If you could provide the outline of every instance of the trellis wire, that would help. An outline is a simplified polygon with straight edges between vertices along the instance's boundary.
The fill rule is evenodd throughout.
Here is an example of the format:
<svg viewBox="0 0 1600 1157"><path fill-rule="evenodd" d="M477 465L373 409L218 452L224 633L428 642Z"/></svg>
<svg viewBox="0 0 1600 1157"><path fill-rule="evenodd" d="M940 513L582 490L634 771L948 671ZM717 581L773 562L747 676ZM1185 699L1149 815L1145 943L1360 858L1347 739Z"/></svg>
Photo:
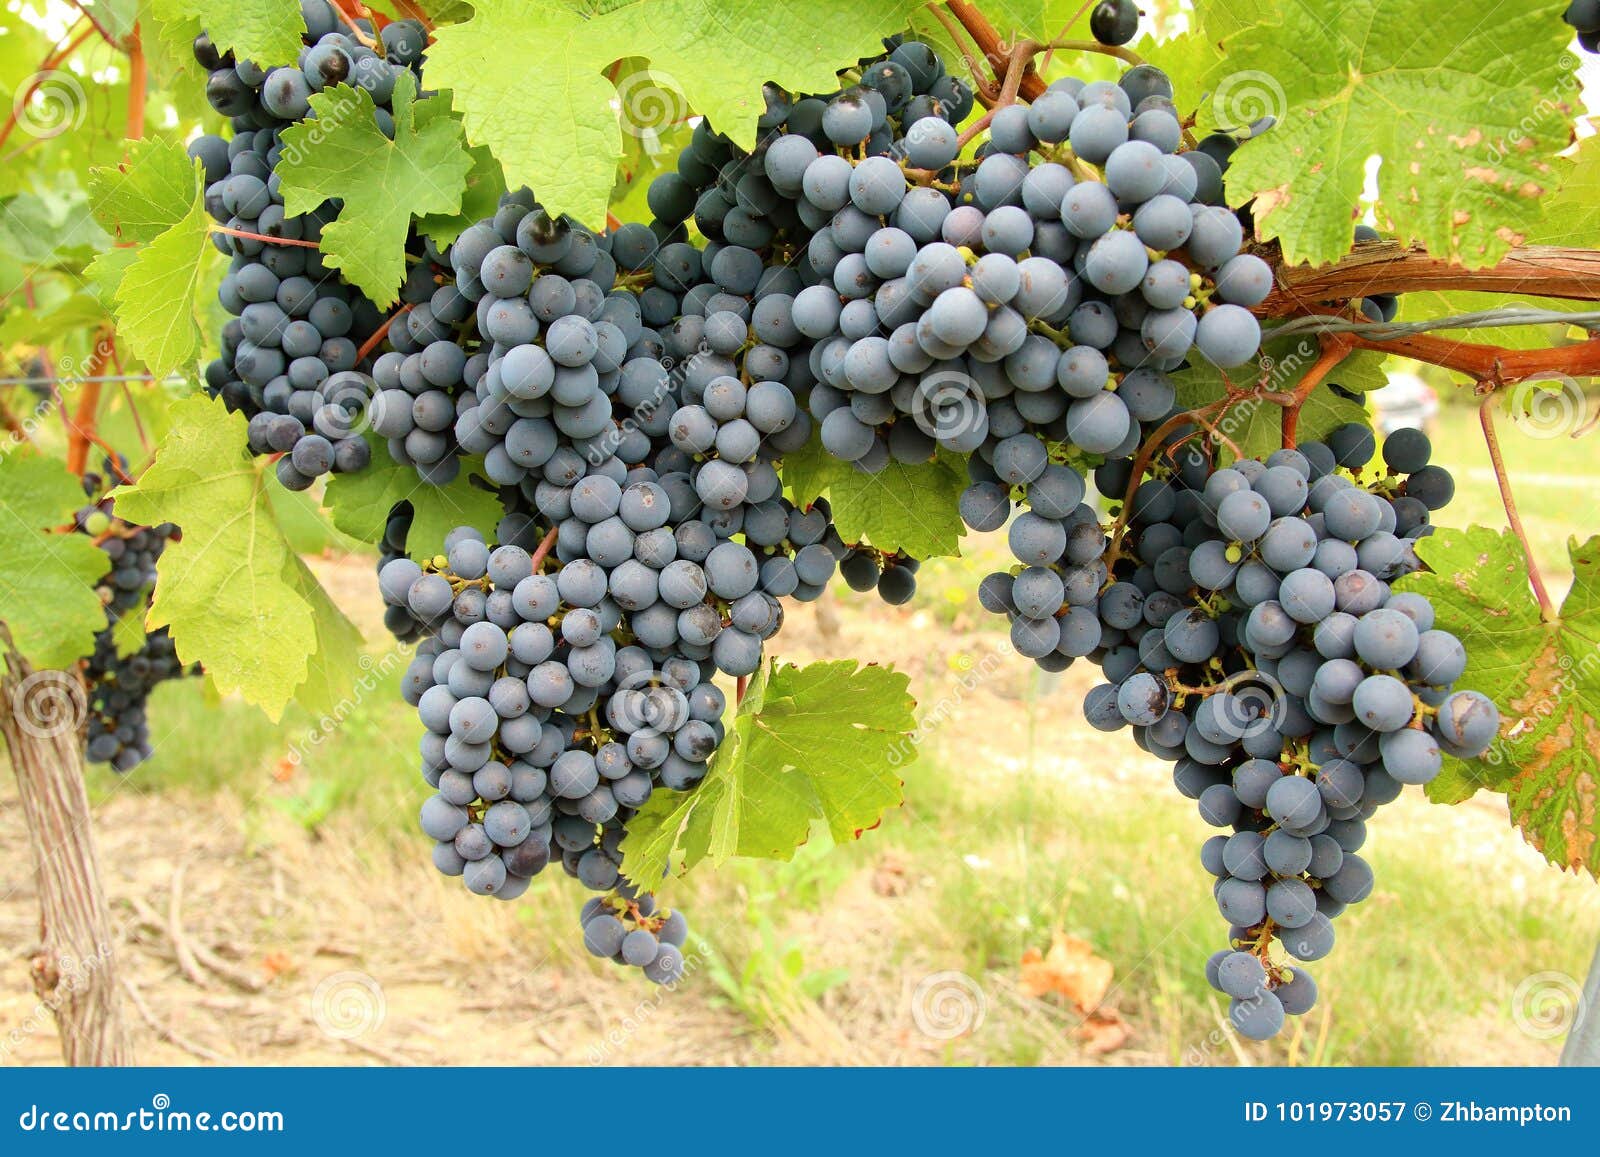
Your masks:
<svg viewBox="0 0 1600 1157"><path fill-rule="evenodd" d="M177 383L189 380L182 375L170 375L160 378L155 378L147 374L78 376L68 374L54 377L44 376L0 377L0 386L38 386L42 385L139 382L144 383Z"/></svg>
<svg viewBox="0 0 1600 1157"><path fill-rule="evenodd" d="M1291 319L1279 325L1264 329L1264 340L1293 336L1303 333L1346 333L1374 341L1387 341L1444 329L1465 329L1562 324L1587 328L1600 326L1600 311L1570 312L1521 306L1506 306L1492 309L1406 323L1358 321L1336 316L1314 315Z"/></svg>

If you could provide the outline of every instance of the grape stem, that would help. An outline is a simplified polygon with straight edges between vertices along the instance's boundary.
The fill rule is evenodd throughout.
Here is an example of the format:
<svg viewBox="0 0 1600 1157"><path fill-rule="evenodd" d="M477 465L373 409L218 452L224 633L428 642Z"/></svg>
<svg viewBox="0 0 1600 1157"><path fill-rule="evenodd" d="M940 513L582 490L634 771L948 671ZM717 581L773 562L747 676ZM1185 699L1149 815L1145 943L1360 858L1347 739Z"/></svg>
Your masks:
<svg viewBox="0 0 1600 1157"><path fill-rule="evenodd" d="M210 232L246 239L259 241L268 244L316 249L320 247L318 242L295 238L275 237L212 223L208 227Z"/></svg>
<svg viewBox="0 0 1600 1157"><path fill-rule="evenodd" d="M410 312L414 307L410 304L406 304L385 319L381 325L358 349L357 358L358 362L365 360L376 347L381 344L395 322Z"/></svg>
<svg viewBox="0 0 1600 1157"><path fill-rule="evenodd" d="M962 27L954 21L941 3L927 4L928 11L939 21L961 52L964 61L974 82L979 85L986 84L986 77L977 57L973 55L962 41Z"/></svg>
<svg viewBox="0 0 1600 1157"><path fill-rule="evenodd" d="M89 373L73 415L69 420L63 403L61 412L68 436L66 466L70 472L81 477L85 471L89 447L92 443L107 451L115 467L116 454L96 435L95 425L100 399L102 382L92 380L103 375L112 353L115 341L114 332L110 326L105 326L98 332L89 365Z"/></svg>
<svg viewBox="0 0 1600 1157"><path fill-rule="evenodd" d="M1045 44L1034 42L1024 42L1032 48L1032 53L1062 51L1091 52L1112 56L1134 66L1145 64L1144 58L1134 51L1123 46L1104 45L1092 40L1058 39Z"/></svg>
<svg viewBox="0 0 1600 1157"><path fill-rule="evenodd" d="M1288 404L1284 406L1281 426L1283 447L1291 449L1295 446L1298 421L1301 410L1315 388L1325 380L1328 374L1350 354L1353 344L1351 339L1344 335L1323 334L1320 339L1321 355L1290 395Z"/></svg>
<svg viewBox="0 0 1600 1157"><path fill-rule="evenodd" d="M118 350L113 341L111 352L111 363L117 377L124 378L119 384L129 411L130 416L142 448L147 457L153 455L154 448L142 417L139 411ZM138 380L147 383L154 381L152 377L147 375Z"/></svg>
<svg viewBox="0 0 1600 1157"><path fill-rule="evenodd" d="M136 23L128 35L126 49L129 59L129 85L127 97L126 138L130 140L139 140L145 135L145 114L147 99L148 73L140 26Z"/></svg>
<svg viewBox="0 0 1600 1157"><path fill-rule="evenodd" d="M1061 29L1044 54L1039 66L1041 70L1048 69L1055 50L1055 41L1065 40L1069 31L1088 14L1089 10L1096 4L1098 0L1085 0L1073 16L1063 24Z"/></svg>
<svg viewBox="0 0 1600 1157"><path fill-rule="evenodd" d="M542 540L531 557L532 570L537 573L548 555L555 545L558 537L558 530L553 527Z"/></svg>
<svg viewBox="0 0 1600 1157"><path fill-rule="evenodd" d="M396 8L400 10L409 18L418 22L431 35L434 30L433 22L425 10L416 0L396 0Z"/></svg>
<svg viewBox="0 0 1600 1157"><path fill-rule="evenodd" d="M1491 392L1479 406L1480 422L1502 500L1512 532L1517 539L1524 555L1530 583L1539 606L1542 620L1551 623L1558 618L1558 613L1546 587L1532 550L1515 501L1496 432L1492 408L1498 399Z"/></svg>
<svg viewBox="0 0 1600 1157"><path fill-rule="evenodd" d="M739 676L736 681L736 693L735 698L736 706L742 703L747 692L749 680L749 676Z"/></svg>
<svg viewBox="0 0 1600 1157"><path fill-rule="evenodd" d="M1219 416L1234 404L1253 394L1230 388L1227 396L1191 410L1185 410L1171 416L1152 432L1141 447L1133 462L1130 478L1122 500L1121 509L1113 525L1110 544L1106 558L1108 567L1121 557L1121 547L1131 516L1138 487L1168 435L1181 427L1215 411Z"/></svg>
<svg viewBox="0 0 1600 1157"><path fill-rule="evenodd" d="M380 42L369 36L358 27L355 20L345 9L343 0L331 0L331 6L338 17L349 29L352 36L361 44L378 52L380 56L383 55Z"/></svg>
<svg viewBox="0 0 1600 1157"><path fill-rule="evenodd" d="M973 39L986 61L994 72L1000 95L992 98L991 109L1015 103L1018 95L1031 102L1043 93L1046 87L1043 81L1031 67L1031 59L1038 49L1034 42L1025 41L1008 51L1002 44L1000 35L986 17L968 0L947 0L947 7ZM991 92L995 91L996 83L985 87ZM1004 63L1006 73L1001 77L1000 68Z"/></svg>
<svg viewBox="0 0 1600 1157"><path fill-rule="evenodd" d="M80 0L68 0L72 7L77 10L81 17L89 21L95 31L106 43L114 48L123 48L125 45L120 44L107 28L98 21L92 10L85 8Z"/></svg>

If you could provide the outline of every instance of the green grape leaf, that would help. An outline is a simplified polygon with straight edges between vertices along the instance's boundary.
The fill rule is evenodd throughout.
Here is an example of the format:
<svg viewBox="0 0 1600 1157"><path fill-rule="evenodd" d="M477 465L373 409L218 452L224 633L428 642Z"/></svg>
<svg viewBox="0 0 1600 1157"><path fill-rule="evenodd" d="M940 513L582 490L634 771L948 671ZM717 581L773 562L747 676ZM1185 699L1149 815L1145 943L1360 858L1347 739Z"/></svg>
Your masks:
<svg viewBox="0 0 1600 1157"><path fill-rule="evenodd" d="M0 570L0 620L9 628L16 650L38 667L66 668L93 651L95 634L105 626L106 614L95 585L109 570L107 557L86 534L51 532L56 528L70 524L75 511L85 504L81 485L61 461L18 450L0 457L0 552L6 563Z"/></svg>
<svg viewBox="0 0 1600 1157"><path fill-rule="evenodd" d="M211 222L204 205L198 161L191 166L191 201L186 213L160 233L140 246L133 259L111 258L96 262L99 272L90 279L98 285L103 274L117 272L114 305L119 334L137 358L156 374L191 368L203 349L202 334L196 319L197 297L208 250ZM154 223L147 220L141 231Z"/></svg>
<svg viewBox="0 0 1600 1157"><path fill-rule="evenodd" d="M1554 196L1547 199L1545 217L1527 232L1527 243L1600 249L1600 137L1592 136L1583 140L1572 158L1558 160L1563 176L1561 184Z"/></svg>
<svg viewBox="0 0 1600 1157"><path fill-rule="evenodd" d="M283 131L283 156L278 168L286 212L292 215L310 212L332 197L343 201L339 217L322 229L321 250L326 263L340 270L345 279L363 290L380 308L394 304L405 275L405 244L413 215L458 214L473 161L464 147L460 122L448 114L448 100L437 95L415 101L415 79L406 71L397 78L393 100L394 130L392 141L378 126L370 93L341 84L309 98L316 119L295 124Z"/></svg>
<svg viewBox="0 0 1600 1157"><path fill-rule="evenodd" d="M1440 0L1402 5L1382 0L1294 0L1281 6L1281 24L1235 25L1210 39L1222 49L1201 83L1211 97L1201 112L1201 128L1242 126L1263 115L1276 115L1277 125L1239 148L1228 173L1228 197L1236 205L1253 200L1258 234L1278 239L1289 262L1329 263L1349 251L1369 157L1380 156L1378 215L1401 240L1470 267L1493 265L1535 226L1560 178L1552 159L1569 142L1569 118L1581 105L1559 4L1525 5L1485 21L1477 0Z"/></svg>
<svg viewBox="0 0 1600 1157"><path fill-rule="evenodd" d="M7 316L0 326L0 346L18 345L47 346L67 336L107 322L107 311L101 301L90 293L74 293L52 307L36 311L19 310Z"/></svg>
<svg viewBox="0 0 1600 1157"><path fill-rule="evenodd" d="M126 658L136 654L145 644L147 637L142 615L135 610L127 612L117 617L112 626L112 638L116 653L119 657Z"/></svg>
<svg viewBox="0 0 1600 1157"><path fill-rule="evenodd" d="M132 31L139 18L140 0L91 0L85 7L89 16L114 39L121 40Z"/></svg>
<svg viewBox="0 0 1600 1157"><path fill-rule="evenodd" d="M95 257L84 270L87 292L92 295L106 311L115 313L117 291L128 269L139 259L140 251L133 247L119 247L106 250Z"/></svg>
<svg viewBox="0 0 1600 1157"><path fill-rule="evenodd" d="M610 104L617 92L601 72L619 53L603 46L611 40L598 34L596 22L555 4L529 4L521 0L477 0L471 21L438 29L426 63L429 83L452 91L470 142L489 148L502 166L508 187L530 186L552 210L568 212L593 226L603 223L621 144L617 114Z"/></svg>
<svg viewBox="0 0 1600 1157"><path fill-rule="evenodd" d="M1573 159L1559 158L1554 162L1563 179L1558 191L1546 200L1544 217L1528 229L1523 244L1600 248L1600 137L1585 138ZM1514 303L1508 295L1462 291L1409 291L1400 297L1402 321L1447 317L1490 309ZM1511 349L1547 348L1552 344L1550 332L1541 326L1515 326L1437 331L1439 335L1465 342L1496 345ZM1519 295L1514 304L1560 312L1588 311L1594 307L1592 302Z"/></svg>
<svg viewBox="0 0 1600 1157"><path fill-rule="evenodd" d="M655 0L619 8L604 21L616 26L633 53L650 60L651 74L683 96L691 107L742 148L753 149L757 134L756 118L765 110L762 84L768 80L790 91L826 92L838 88L837 71L882 50L884 32L903 28L917 4L910 0L809 0L803 7L759 2L730 4L723 0ZM1009 0L1010 7L1042 9L1042 5Z"/></svg>
<svg viewBox="0 0 1600 1157"><path fill-rule="evenodd" d="M247 449L244 416L229 413L221 402L198 394L173 406L171 428L139 483L115 490L118 515L149 525L170 521L182 528L182 538L169 544L158 563L159 578L146 626L167 626L184 664L200 662L221 693L236 693L277 720L293 697L315 710L330 704L337 671L353 672L355 629L325 597L312 595L317 584L273 518L263 474Z"/></svg>
<svg viewBox="0 0 1600 1157"><path fill-rule="evenodd" d="M103 227L124 242L151 242L184 219L194 200L197 178L197 162L190 159L182 143L166 138L150 138L130 143L128 159L123 165L92 168L89 173L89 200L94 217Z"/></svg>
<svg viewBox="0 0 1600 1157"><path fill-rule="evenodd" d="M690 0L632 0L628 3L537 5L514 0L478 0L472 20L438 29L428 60L428 83L453 90L470 142L488 147L501 163L508 186L529 185L547 207L597 227L604 222L623 147L622 132L663 132L696 111L744 148L754 145L757 117L764 109L762 82L771 81L791 90L829 91L837 87L836 71L880 50L883 32L904 27L916 0L815 0L805 6ZM633 83L620 90L605 74L614 63L630 57L649 61L649 71L633 70ZM519 46L514 60L502 50L508 42Z"/></svg>
<svg viewBox="0 0 1600 1157"><path fill-rule="evenodd" d="M477 528L491 543L502 511L496 494L471 484L469 477L480 460L466 459L456 479L442 487L423 481L412 467L397 465L375 441L371 464L359 473L334 475L327 484L324 501L336 529L367 543L381 543L391 508L400 501L410 501L416 513L408 537L408 552L419 558L441 553L445 536L454 528L465 525Z"/></svg>
<svg viewBox="0 0 1600 1157"><path fill-rule="evenodd" d="M151 12L162 22L194 24L204 28L220 51L233 51L241 59L254 60L264 65L292 63L303 46L301 36L305 28L298 0L149 0Z"/></svg>
<svg viewBox="0 0 1600 1157"><path fill-rule="evenodd" d="M1543 621L1528 582L1526 562L1512 533L1473 526L1465 531L1442 529L1417 543L1418 553L1431 570L1406 577L1399 586L1428 595L1436 609L1435 626L1459 637L1469 653L1468 667L1455 687L1485 693L1502 712L1501 734L1482 758L1470 760L1447 759L1445 771L1427 788L1435 802L1459 802L1483 788L1505 794L1514 824L1555 865L1600 875L1600 661L1600 537L1568 541L1574 581L1554 621Z"/></svg>
<svg viewBox="0 0 1600 1157"><path fill-rule="evenodd" d="M1319 346L1314 337L1302 336L1266 342L1255 360L1224 374L1202 358L1192 358L1190 366L1171 375L1177 390L1177 403L1188 411L1220 400L1227 395L1229 381L1242 390L1265 380L1268 391L1281 392L1292 390L1319 358ZM1359 350L1345 359L1314 389L1302 407L1296 430L1297 441L1319 440L1336 427L1350 422L1367 423L1365 403L1346 397L1332 387L1358 395L1383 386L1387 379L1381 367L1387 355ZM1245 457L1264 458L1282 446L1282 407L1271 401L1246 397L1212 420L1218 431L1234 442ZM1232 452L1224 443L1221 456L1231 461Z"/></svg>
<svg viewBox="0 0 1600 1157"><path fill-rule="evenodd" d="M428 214L419 217L414 225L417 233L431 239L441 250L452 243L464 230L477 221L492 217L498 209L500 197L505 191L505 182L500 164L489 149L481 146L470 146L467 150L471 163L459 211L452 214Z"/></svg>
<svg viewBox="0 0 1600 1157"><path fill-rule="evenodd" d="M811 664L803 668L775 663L755 676L703 781L690 793L657 790L631 824L622 846L625 876L648 885L671 868L680 875L708 856L716 866L735 856L788 860L807 838L814 821L825 821L835 841L851 840L880 822L885 812L903 802L900 770L915 759L918 749L911 736L916 724L908 677L893 670L844 660Z"/></svg>
<svg viewBox="0 0 1600 1157"><path fill-rule="evenodd" d="M784 456L780 476L797 504L807 506L818 497L827 495L838 532L848 543L869 542L882 551L902 551L917 559L960 556L960 539L967 533L958 512L958 498L969 482L961 458L945 452L929 463L912 466L892 460L878 474L867 473L828 454L815 436L802 450Z"/></svg>

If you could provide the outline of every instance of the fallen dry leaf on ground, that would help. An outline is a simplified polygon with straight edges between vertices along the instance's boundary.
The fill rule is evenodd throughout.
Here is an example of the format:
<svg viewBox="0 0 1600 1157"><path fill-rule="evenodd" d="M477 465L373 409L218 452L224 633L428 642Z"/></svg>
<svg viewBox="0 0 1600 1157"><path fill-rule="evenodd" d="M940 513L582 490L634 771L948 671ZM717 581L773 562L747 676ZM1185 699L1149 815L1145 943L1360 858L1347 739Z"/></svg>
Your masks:
<svg viewBox="0 0 1600 1157"><path fill-rule="evenodd" d="M1113 980L1114 970L1110 962L1096 955L1090 942L1057 931L1048 952L1042 954L1032 947L1025 952L1020 963L1020 986L1027 995L1040 998L1053 993L1067 1000L1084 1019L1075 1031L1091 1055L1102 1055L1120 1048L1131 1036L1131 1028L1115 1009L1100 1007Z"/></svg>

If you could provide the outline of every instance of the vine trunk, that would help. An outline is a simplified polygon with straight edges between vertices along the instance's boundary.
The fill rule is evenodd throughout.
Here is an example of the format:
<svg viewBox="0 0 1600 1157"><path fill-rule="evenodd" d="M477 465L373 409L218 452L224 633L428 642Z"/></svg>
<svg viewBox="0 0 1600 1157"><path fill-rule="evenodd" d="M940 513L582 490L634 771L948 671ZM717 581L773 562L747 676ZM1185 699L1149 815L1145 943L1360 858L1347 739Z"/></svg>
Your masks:
<svg viewBox="0 0 1600 1157"><path fill-rule="evenodd" d="M0 729L17 779L25 829L29 837L40 908L40 945L28 964L39 1001L34 1017L54 1016L66 1065L124 1065L132 1060L123 1027L120 990L115 968L115 940L99 873L83 767L78 720L62 721L63 699L82 708L82 689L75 676L57 672L37 672L12 648L10 637L0 626L0 644L4 649L4 670L0 680Z"/></svg>

